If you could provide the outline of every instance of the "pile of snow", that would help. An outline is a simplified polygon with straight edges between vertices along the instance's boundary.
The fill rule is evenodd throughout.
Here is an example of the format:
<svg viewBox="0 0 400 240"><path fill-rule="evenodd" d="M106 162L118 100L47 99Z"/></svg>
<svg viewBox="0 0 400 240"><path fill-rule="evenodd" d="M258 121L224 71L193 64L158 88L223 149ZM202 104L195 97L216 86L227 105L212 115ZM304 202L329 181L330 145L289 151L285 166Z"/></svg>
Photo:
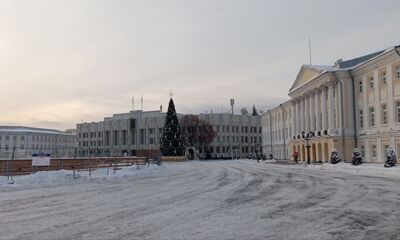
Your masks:
<svg viewBox="0 0 400 240"><path fill-rule="evenodd" d="M10 180L7 176L0 176L0 191L14 189L23 189L41 187L45 186L49 187L53 186L71 184L80 183L88 181L101 181L120 178L122 177L139 176L152 174L166 167L166 165L156 166L158 165L140 166L133 165L128 167L123 167L116 171L112 168L101 168L91 171L76 171L74 177L74 170L44 171L39 172L29 175L17 176L13 176L13 184L9 184Z"/></svg>
<svg viewBox="0 0 400 240"><path fill-rule="evenodd" d="M400 166L397 166L389 168L385 168L383 163L364 163L360 165L355 166L350 163L341 162L337 164L325 163L318 165L313 164L307 165L301 165L309 169L324 170L333 170L350 173L355 174L366 175L388 177L400 177Z"/></svg>

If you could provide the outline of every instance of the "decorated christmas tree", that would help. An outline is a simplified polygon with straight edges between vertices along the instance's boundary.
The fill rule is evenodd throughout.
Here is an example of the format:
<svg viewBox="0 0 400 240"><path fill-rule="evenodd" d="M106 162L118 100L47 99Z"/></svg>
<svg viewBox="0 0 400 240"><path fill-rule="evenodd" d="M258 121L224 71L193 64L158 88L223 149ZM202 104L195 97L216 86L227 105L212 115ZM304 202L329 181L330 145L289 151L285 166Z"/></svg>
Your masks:
<svg viewBox="0 0 400 240"><path fill-rule="evenodd" d="M341 160L341 159L336 149L333 149L332 151L330 160L332 164L336 164L342 161Z"/></svg>
<svg viewBox="0 0 400 240"><path fill-rule="evenodd" d="M358 165L362 164L362 158L361 153L358 148L355 148L353 151L352 160L352 164L354 165Z"/></svg>
<svg viewBox="0 0 400 240"><path fill-rule="evenodd" d="M385 165L383 166L388 167L394 167L396 165L397 161L396 156L393 150L389 148L389 149L386 150L385 159Z"/></svg>
<svg viewBox="0 0 400 240"><path fill-rule="evenodd" d="M184 148L182 142L181 130L179 124L173 100L170 98L166 119L162 134L160 150L164 156L184 156Z"/></svg>

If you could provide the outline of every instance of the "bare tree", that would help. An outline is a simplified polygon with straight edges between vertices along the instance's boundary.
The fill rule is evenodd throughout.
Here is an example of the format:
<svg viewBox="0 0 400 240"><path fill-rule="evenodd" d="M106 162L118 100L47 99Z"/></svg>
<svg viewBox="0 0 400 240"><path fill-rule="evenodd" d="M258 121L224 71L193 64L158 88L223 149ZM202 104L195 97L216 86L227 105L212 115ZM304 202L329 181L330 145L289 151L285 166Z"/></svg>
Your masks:
<svg viewBox="0 0 400 240"><path fill-rule="evenodd" d="M212 127L208 122L198 118L198 116L194 115L184 115L179 121L182 133L182 137L183 141L185 147L194 147L196 148L203 147L206 153L210 144L213 140L216 135L216 133Z"/></svg>

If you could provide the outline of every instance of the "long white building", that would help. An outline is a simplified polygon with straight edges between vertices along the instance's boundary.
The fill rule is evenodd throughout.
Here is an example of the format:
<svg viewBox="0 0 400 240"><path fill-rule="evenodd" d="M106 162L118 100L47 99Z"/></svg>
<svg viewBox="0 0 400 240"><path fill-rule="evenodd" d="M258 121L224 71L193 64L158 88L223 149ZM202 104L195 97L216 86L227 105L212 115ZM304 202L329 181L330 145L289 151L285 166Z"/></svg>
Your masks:
<svg viewBox="0 0 400 240"><path fill-rule="evenodd" d="M75 135L64 132L58 130L50 129L37 128L17 126L0 126L0 159L10 159L14 151L14 158L18 159L23 158L31 158L33 153L49 153L53 157L73 157L77 146L77 138Z"/></svg>
<svg viewBox="0 0 400 240"><path fill-rule="evenodd" d="M79 145L79 156L108 156L139 155L147 151L158 153L160 146L160 142L162 131L165 121L166 113L161 111L143 111L139 110L120 114L115 114L111 117L106 117L103 121L97 122L77 124L77 133ZM230 158L238 156L243 157L261 147L261 120L260 116L243 115L234 115L227 113L215 113L211 114L199 114L198 117L210 123L217 135L207 149L201 146L198 150L201 158ZM181 118L184 114L178 114Z"/></svg>
<svg viewBox="0 0 400 240"><path fill-rule="evenodd" d="M311 160L320 161L328 161L332 150L337 149L344 160L350 161L353 149L357 147L361 150L366 161L371 162L382 162L384 158L384 151L390 147L400 154L400 46L395 46L388 49L345 61L339 59L333 66L307 65L302 66L289 92L290 101L284 104L284 109L289 112L288 116L293 120L287 131L291 139L286 144L289 150L283 158L289 159L294 151L298 152L301 160L305 160L307 156L304 135L312 136L310 141L311 149ZM266 112L262 115L264 132L279 132L282 124L270 124L270 115ZM263 135L263 145L272 144L272 149L279 148L280 142L274 142L274 138ZM279 109L275 108L268 112L276 114ZM268 147L263 149L268 152Z"/></svg>

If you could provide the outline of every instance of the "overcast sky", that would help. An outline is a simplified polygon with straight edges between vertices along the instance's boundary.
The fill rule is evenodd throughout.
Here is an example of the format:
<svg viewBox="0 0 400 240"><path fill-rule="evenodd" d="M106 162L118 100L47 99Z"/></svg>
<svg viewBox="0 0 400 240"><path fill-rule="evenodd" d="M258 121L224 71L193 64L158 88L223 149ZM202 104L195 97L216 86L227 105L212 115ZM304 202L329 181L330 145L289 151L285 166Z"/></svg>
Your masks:
<svg viewBox="0 0 400 240"><path fill-rule="evenodd" d="M177 111L183 113L215 112L228 111L229 99L234 97L237 108L255 106L262 111L288 99L287 93L302 64L309 64L308 39L311 35L313 63L332 65L338 58L349 59L400 44L400 0L346 0L326 1L318 0L300 1L278 0L274 1L240 0L190 0L170 1L166 0L120 1L84 0L80 1L0 0L0 125L22 125L62 129L75 128L75 124L82 121L100 121L106 116L131 110L131 97L135 96L135 109L140 109L140 97L143 93L144 110L158 110L161 103L167 108L169 96L172 90Z"/></svg>

